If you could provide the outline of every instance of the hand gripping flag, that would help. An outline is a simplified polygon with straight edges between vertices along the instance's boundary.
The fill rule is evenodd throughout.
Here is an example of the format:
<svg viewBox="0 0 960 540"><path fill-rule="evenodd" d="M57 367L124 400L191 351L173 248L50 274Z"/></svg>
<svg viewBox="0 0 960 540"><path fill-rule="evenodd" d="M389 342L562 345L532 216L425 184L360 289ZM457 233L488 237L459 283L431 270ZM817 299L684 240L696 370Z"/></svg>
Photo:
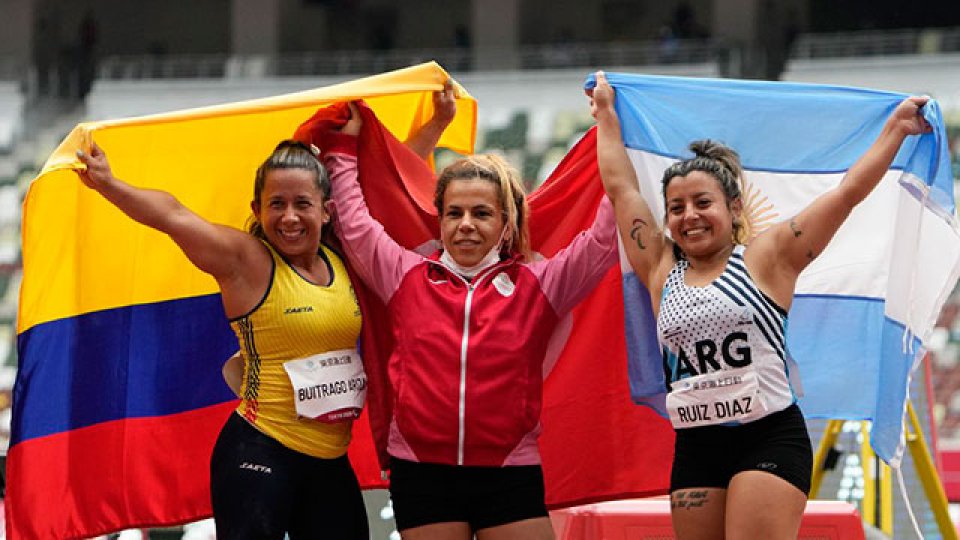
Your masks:
<svg viewBox="0 0 960 540"><path fill-rule="evenodd" d="M74 153L94 140L109 154L115 175L137 185L165 190L209 220L242 228L249 211L255 169L271 150L321 105L362 98L377 112L383 131L403 140L432 116L432 94L450 77L436 64L432 63L319 89L265 99L139 118L79 124L62 142L31 186L24 204L22 235L24 264L18 322L19 370L14 392L11 446L8 453L6 515L10 538L84 538L120 529L179 523L210 515L208 459L220 427L237 403L221 379L220 366L238 347L227 323L214 279L196 270L167 236L134 222L81 183L73 171L81 166ZM458 114L439 143L461 152L473 151L477 103L458 85ZM364 486L382 485L369 442L367 453L350 451L357 472ZM357 422L357 438L370 440L365 421Z"/></svg>
<svg viewBox="0 0 960 540"><path fill-rule="evenodd" d="M908 138L878 188L855 209L824 252L800 276L788 321L788 348L799 365L805 395L799 404L808 417L873 421L871 442L878 455L892 464L898 464L904 444L902 427L909 379L920 360L937 315L960 274L960 247L945 129L938 104L931 99L922 111L934 132ZM739 151L744 166L743 191L748 232L755 235L774 222L789 219L821 193L838 184L849 167L867 150L898 103L906 96L894 93L817 85L609 74L627 151L638 174L642 194L662 223L664 208L660 183L664 169L675 160L690 157L687 147L694 139L716 139ZM633 400L662 411L665 383L647 292L621 256L631 385ZM591 76L586 87L596 84Z"/></svg>

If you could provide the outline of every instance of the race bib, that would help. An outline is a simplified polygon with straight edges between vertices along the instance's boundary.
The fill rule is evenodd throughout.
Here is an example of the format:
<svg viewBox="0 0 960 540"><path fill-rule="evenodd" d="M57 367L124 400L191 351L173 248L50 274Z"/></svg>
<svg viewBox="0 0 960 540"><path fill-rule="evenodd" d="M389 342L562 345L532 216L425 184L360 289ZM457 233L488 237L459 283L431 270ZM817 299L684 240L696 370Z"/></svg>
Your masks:
<svg viewBox="0 0 960 540"><path fill-rule="evenodd" d="M667 409L673 426L677 429L734 422L742 423L759 419L766 415L767 409L761 394L755 370L751 368L727 370L685 378L672 384L673 388L666 398Z"/></svg>
<svg viewBox="0 0 960 540"><path fill-rule="evenodd" d="M295 407L298 416L317 420L322 422L331 423L353 420L359 417L365 400L367 385L367 381L361 358L355 349L345 349L316 355L301 359L293 360L284 363L284 368L292 384Z"/></svg>

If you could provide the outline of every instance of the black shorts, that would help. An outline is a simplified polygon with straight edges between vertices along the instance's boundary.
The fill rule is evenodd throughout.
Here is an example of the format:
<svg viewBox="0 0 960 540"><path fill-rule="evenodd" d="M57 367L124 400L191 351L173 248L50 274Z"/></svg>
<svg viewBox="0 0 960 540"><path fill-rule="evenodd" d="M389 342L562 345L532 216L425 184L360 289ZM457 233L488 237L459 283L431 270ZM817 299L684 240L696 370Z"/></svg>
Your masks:
<svg viewBox="0 0 960 540"><path fill-rule="evenodd" d="M795 404L787 408L750 423L736 426L709 426L680 429L676 430L675 453L672 469L670 491L692 488L726 488L735 474L750 470L760 470L780 477L807 494L809 493L813 461L810 438L800 408Z"/></svg>
<svg viewBox="0 0 960 540"><path fill-rule="evenodd" d="M255 428L234 412L226 422L216 442L211 459L211 499L218 540L282 540L286 533L291 540L322 538L333 538L349 540L369 540L369 530L364 503L355 474L346 456L333 459L319 459L290 449Z"/></svg>
<svg viewBox="0 0 960 540"><path fill-rule="evenodd" d="M543 472L539 465L494 467L462 466L413 462L391 457L390 491L398 531L436 523L451 522L467 522L473 531L533 518L548 517L545 501Z"/></svg>

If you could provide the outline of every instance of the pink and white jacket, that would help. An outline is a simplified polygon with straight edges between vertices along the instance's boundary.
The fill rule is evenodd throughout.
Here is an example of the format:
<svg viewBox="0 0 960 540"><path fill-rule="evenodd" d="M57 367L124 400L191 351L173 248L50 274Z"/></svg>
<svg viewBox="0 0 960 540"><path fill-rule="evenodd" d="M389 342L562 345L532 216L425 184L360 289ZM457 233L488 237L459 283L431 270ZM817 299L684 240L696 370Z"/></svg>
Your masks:
<svg viewBox="0 0 960 540"><path fill-rule="evenodd" d="M439 252L428 258L395 244L379 223L370 216L357 179L356 144L338 144L325 155L325 163L331 174L337 232L353 269L387 306L395 346L386 366L394 400L387 449L391 456L413 461L470 466L532 465L541 463L537 442L540 429L544 361L549 340L560 319L589 294L618 259L615 222L611 203L604 197L592 228L578 235L569 246L550 259L529 263L520 262L516 257L501 261L468 281L439 262Z"/></svg>

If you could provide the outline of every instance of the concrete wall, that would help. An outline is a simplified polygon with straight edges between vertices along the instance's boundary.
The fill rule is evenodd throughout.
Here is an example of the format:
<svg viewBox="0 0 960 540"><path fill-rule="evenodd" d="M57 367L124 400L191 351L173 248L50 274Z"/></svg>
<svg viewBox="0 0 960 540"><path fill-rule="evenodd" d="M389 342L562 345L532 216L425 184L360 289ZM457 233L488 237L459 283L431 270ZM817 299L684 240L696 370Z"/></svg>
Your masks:
<svg viewBox="0 0 960 540"><path fill-rule="evenodd" d="M945 113L952 122L960 124L960 53L948 54L908 56L792 61L783 75L783 80L790 81L861 87L913 94L929 94L939 101Z"/></svg>
<svg viewBox="0 0 960 540"><path fill-rule="evenodd" d="M355 77L281 79L98 81L87 100L87 118L92 120L148 114L199 106L276 95L329 85ZM960 54L909 57L870 58L792 62L784 75L790 81L865 87L906 93L929 94L934 96L954 122L960 122ZM588 105L582 91L583 81L589 73L584 69L526 72L502 72L468 73L457 78L479 100L479 122L484 126L503 124L513 111L524 110L531 113L531 129L534 133L543 125L538 120L560 111L585 111ZM649 67L609 66L608 71L641 72L649 74L708 77L716 77L718 73L715 64Z"/></svg>
<svg viewBox="0 0 960 540"><path fill-rule="evenodd" d="M3 17L3 30L0 34L0 57L10 57L27 61L32 57L32 39L34 0L0 0L0 13Z"/></svg>

